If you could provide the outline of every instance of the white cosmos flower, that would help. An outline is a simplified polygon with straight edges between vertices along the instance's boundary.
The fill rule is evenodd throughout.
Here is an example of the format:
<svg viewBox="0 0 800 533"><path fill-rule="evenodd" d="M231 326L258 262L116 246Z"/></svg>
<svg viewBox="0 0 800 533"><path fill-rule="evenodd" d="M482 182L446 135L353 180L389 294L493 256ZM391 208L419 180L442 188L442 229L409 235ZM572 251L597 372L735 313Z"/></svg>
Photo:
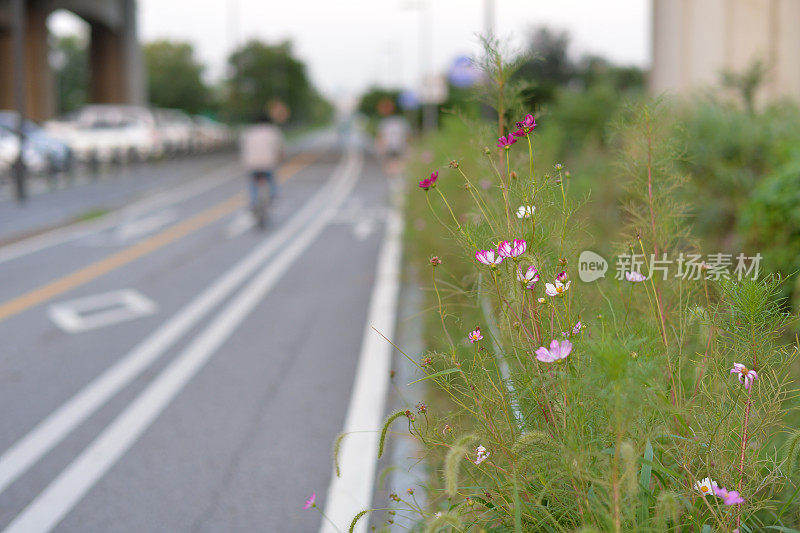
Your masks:
<svg viewBox="0 0 800 533"><path fill-rule="evenodd" d="M567 291L570 287L571 281L569 281L565 284L561 283L560 281L556 280L554 284L550 283L546 283L546 294L550 296L555 296L560 295Z"/></svg>
<svg viewBox="0 0 800 533"><path fill-rule="evenodd" d="M531 218L535 211L535 206L529 205L520 205L516 213L516 216L521 219L524 218Z"/></svg>
<svg viewBox="0 0 800 533"><path fill-rule="evenodd" d="M704 495L714 494L714 488L717 487L717 483L709 477L707 477L695 483L694 488L700 492Z"/></svg>

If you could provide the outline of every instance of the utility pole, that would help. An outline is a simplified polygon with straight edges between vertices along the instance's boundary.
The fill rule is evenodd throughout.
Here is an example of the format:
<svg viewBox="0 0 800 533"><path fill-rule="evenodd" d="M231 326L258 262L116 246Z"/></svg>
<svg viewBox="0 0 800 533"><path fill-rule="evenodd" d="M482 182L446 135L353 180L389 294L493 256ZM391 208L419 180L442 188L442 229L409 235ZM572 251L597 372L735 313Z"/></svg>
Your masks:
<svg viewBox="0 0 800 533"><path fill-rule="evenodd" d="M484 27L485 37L489 39L493 37L494 33L495 21L495 0L484 0Z"/></svg>
<svg viewBox="0 0 800 533"><path fill-rule="evenodd" d="M24 133L25 111L25 67L24 58L25 10L24 0L11 0L11 7L13 28L12 32L14 95L15 106L18 114L18 121L16 127L16 134L18 138L19 152L13 167L13 172L17 201L23 203L26 199L26 170L23 156L25 140Z"/></svg>

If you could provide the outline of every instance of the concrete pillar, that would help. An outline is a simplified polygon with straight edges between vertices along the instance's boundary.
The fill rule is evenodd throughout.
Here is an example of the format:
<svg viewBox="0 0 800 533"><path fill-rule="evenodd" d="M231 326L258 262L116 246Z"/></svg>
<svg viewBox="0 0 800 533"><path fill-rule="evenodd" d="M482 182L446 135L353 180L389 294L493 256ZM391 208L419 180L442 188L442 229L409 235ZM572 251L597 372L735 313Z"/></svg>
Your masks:
<svg viewBox="0 0 800 533"><path fill-rule="evenodd" d="M13 70L11 67L13 64L13 48L12 33L10 27L0 27L0 65L3 65L0 69L0 109L14 109L14 104Z"/></svg>
<svg viewBox="0 0 800 533"><path fill-rule="evenodd" d="M55 99L53 78L49 64L49 54L48 31L46 23L49 12L44 2L36 1L28 1L26 5L25 36L25 75L26 109L28 117L36 121L40 121L52 117L55 111Z"/></svg>
<svg viewBox="0 0 800 533"><path fill-rule="evenodd" d="M126 103L128 94L126 83L127 79L125 65L125 44L123 36L101 23L94 21L91 25L91 38L89 52L90 83L89 94L90 101L94 103Z"/></svg>

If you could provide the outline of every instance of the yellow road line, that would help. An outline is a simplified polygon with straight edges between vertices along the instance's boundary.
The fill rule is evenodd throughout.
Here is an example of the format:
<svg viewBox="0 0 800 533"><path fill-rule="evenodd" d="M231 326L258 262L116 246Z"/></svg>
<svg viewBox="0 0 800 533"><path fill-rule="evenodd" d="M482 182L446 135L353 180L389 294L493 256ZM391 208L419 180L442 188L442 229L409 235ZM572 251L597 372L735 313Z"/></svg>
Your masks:
<svg viewBox="0 0 800 533"><path fill-rule="evenodd" d="M296 174L301 170L315 162L321 155L318 151L311 153L303 153L296 156L284 164L277 172L278 182L283 183Z"/></svg>
<svg viewBox="0 0 800 533"><path fill-rule="evenodd" d="M90 265L73 272L45 285L0 304L0 321L51 299L70 290L85 284L103 275L130 263L204 227L226 216L244 205L244 196L240 193L166 230Z"/></svg>
<svg viewBox="0 0 800 533"><path fill-rule="evenodd" d="M47 301L147 255L228 215L245 205L244 195L240 193L147 239L118 252L106 258L59 278L54 281L0 304L0 321ZM289 161L279 169L279 179L284 182L317 159L320 154L300 154Z"/></svg>

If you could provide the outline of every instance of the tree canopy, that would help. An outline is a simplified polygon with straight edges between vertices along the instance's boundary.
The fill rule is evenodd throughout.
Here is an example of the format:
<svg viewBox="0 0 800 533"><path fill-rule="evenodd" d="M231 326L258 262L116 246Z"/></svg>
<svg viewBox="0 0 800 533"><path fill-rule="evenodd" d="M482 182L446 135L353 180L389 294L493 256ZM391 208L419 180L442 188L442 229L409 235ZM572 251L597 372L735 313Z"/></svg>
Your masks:
<svg viewBox="0 0 800 533"><path fill-rule="evenodd" d="M198 113L207 108L211 101L209 89L203 81L202 76L204 68L195 58L193 46L189 43L160 40L148 43L144 47L144 54L147 72L148 86L148 97L151 104L158 107L181 109L189 113Z"/></svg>
<svg viewBox="0 0 800 533"><path fill-rule="evenodd" d="M228 61L230 72L227 108L234 119L248 121L265 112L270 103L278 101L288 106L292 123L324 120L333 108L316 92L307 75L305 64L294 56L291 43L287 41L274 45L255 40L251 40L231 54Z"/></svg>

